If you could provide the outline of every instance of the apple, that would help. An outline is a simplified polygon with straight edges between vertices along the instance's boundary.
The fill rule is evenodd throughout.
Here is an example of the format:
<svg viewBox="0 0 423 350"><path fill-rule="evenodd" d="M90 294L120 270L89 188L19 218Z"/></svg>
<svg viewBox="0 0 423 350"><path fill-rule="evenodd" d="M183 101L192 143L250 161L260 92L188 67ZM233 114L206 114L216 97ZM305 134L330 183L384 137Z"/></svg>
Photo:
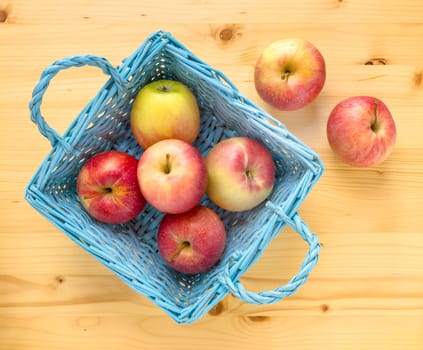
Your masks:
<svg viewBox="0 0 423 350"><path fill-rule="evenodd" d="M78 197L82 205L89 214L96 219L102 222L113 224L118 224L126 222L136 217L143 209L146 203L139 188L137 177L137 171L138 159L124 152L111 150L95 154L84 163L78 174L76 184L76 189Z"/></svg>
<svg viewBox="0 0 423 350"><path fill-rule="evenodd" d="M312 43L300 38L289 38L273 42L265 48L259 57L255 65L254 76L255 87L260 97L269 104L278 109L287 111L299 109L309 104L318 96L324 85L326 77L326 71L324 58L320 52Z"/></svg>
<svg viewBox="0 0 423 350"><path fill-rule="evenodd" d="M178 271L187 274L194 274L203 272L215 265L222 255L226 244L226 230L219 216L211 209L205 206L199 205L188 211L180 214L166 214L161 221L158 229L157 238L158 249L160 254L169 266Z"/></svg>
<svg viewBox="0 0 423 350"><path fill-rule="evenodd" d="M174 139L167 139L158 142L146 149L140 158L137 171L138 179L141 191L146 200L159 211L176 214L190 210L197 205L205 193L207 182L207 173L205 161L199 150L192 145L182 140Z"/></svg>
<svg viewBox="0 0 423 350"><path fill-rule="evenodd" d="M166 139L180 139L192 144L198 136L200 125L200 113L196 98L192 91L185 85L181 82L169 80L158 80L145 85L138 93L132 105L130 116L130 122L132 133L137 141L144 149L161 140Z"/></svg>
<svg viewBox="0 0 423 350"><path fill-rule="evenodd" d="M367 167L377 165L387 158L391 152L395 143L396 137L396 128L394 120L386 104L377 98L369 96L353 96L343 100L336 105L331 112L327 122L327 136L329 144L336 155L341 159L352 166L363 167Z"/></svg>
<svg viewBox="0 0 423 350"><path fill-rule="evenodd" d="M258 205L266 199L273 189L275 178L275 165L269 150L262 144L253 138L240 136L226 139L217 143L206 156L206 163L208 175L208 183L206 192L210 200L220 207L230 211L241 211L248 210Z"/></svg>

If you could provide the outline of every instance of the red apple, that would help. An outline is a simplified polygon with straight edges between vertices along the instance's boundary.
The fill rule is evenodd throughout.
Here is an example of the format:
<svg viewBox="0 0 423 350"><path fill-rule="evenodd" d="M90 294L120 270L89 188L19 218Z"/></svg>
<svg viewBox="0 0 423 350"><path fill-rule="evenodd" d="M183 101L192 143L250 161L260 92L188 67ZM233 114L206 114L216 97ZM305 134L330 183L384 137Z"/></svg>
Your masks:
<svg viewBox="0 0 423 350"><path fill-rule="evenodd" d="M146 203L140 191L137 179L137 167L138 161L135 157L123 152L111 150L99 153L93 156L84 163L77 177L76 189L78 197L83 206L89 214L98 220L106 223L117 224L129 221L137 216L142 210Z"/></svg>
<svg viewBox="0 0 423 350"><path fill-rule="evenodd" d="M207 174L205 161L200 152L193 146L185 141L174 139L166 139L158 142L146 149L139 160L138 169L138 179L142 193L147 201L158 210L163 212L177 214L191 209L198 204L205 192L207 181Z"/></svg>
<svg viewBox="0 0 423 350"><path fill-rule="evenodd" d="M380 163L388 157L392 150L396 139L396 128L394 120L387 106L380 100L374 97L366 96L355 96L343 100L334 107L327 121L327 138L332 149L337 156L347 163L354 166L365 167L372 166Z"/></svg>
<svg viewBox="0 0 423 350"><path fill-rule="evenodd" d="M194 274L203 272L215 265L222 255L226 242L226 233L225 228L219 216L210 208L203 206L197 206L186 213L178 214L166 214L160 224L158 231L157 241L159 252L169 266L180 272L188 274Z"/></svg>
<svg viewBox="0 0 423 350"><path fill-rule="evenodd" d="M275 167L272 156L267 148L257 140L247 137L233 137L222 141L216 144L207 155L206 160L208 178L207 195L216 205L227 210L234 211L242 211L250 209L258 205L266 199L273 189L275 177Z"/></svg>
<svg viewBox="0 0 423 350"><path fill-rule="evenodd" d="M320 52L314 45L307 41L299 38L292 38L275 41L266 47L256 62L254 76L255 86L258 93L264 101L281 110L296 110L305 106L310 103L318 96L324 85L326 77L326 71L324 58Z"/></svg>
<svg viewBox="0 0 423 350"><path fill-rule="evenodd" d="M138 93L132 106L130 119L131 129L135 138L142 147L146 148L155 143L161 140L174 138L183 140L192 144L198 135L200 126L200 113L195 96L191 90L181 82L168 80L158 80L144 86Z"/></svg>

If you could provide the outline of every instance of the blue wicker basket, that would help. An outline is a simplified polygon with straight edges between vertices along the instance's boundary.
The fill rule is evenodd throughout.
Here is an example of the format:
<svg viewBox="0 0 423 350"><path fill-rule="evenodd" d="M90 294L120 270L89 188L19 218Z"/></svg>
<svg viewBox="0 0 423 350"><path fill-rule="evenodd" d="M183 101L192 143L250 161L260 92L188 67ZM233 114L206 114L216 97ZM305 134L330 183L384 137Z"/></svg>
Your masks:
<svg viewBox="0 0 423 350"><path fill-rule="evenodd" d="M323 166L320 157L290 133L284 125L247 99L237 89L222 73L203 62L167 32L157 31L147 38L145 42L118 67L113 67L105 58L89 55L67 57L57 61L42 72L39 83L35 86L30 104L31 119L52 145L52 149L35 173L26 188L25 198L34 208L80 246L105 265L132 288L152 301L178 323L191 323L199 319L229 293L246 302L255 304L274 303L294 293L305 282L317 262L320 246L316 237L298 215L298 208L322 174ZM143 153L130 133L129 118L131 105L139 89L147 83L162 78L178 80L189 86L195 94L200 106L202 122L199 136L195 143L204 156L220 140L237 135L249 136L262 141L272 153L276 166L276 182L273 192L265 203L249 211L238 213L228 212L217 208L205 197L202 203L216 209L227 229L227 245L223 256L212 270L196 275L185 275L168 268L159 255L156 243L156 230L163 214L148 205L136 219L125 224L117 225L103 224L93 219L82 209L76 194L75 182L79 169L86 160L97 152L112 149L125 151L137 157ZM111 77L74 120L62 136L47 124L40 111L43 96L52 78L61 70L86 65L95 66ZM258 259L275 236L286 226L290 225L310 247L297 274L284 285L273 290L256 293L247 291L240 282L240 278Z"/></svg>

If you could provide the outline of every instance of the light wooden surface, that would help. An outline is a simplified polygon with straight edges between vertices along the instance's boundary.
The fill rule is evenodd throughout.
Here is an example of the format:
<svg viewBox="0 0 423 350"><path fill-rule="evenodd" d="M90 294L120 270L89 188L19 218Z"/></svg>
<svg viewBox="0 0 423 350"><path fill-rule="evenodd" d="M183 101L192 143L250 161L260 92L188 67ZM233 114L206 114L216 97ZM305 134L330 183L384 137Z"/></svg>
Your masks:
<svg viewBox="0 0 423 350"><path fill-rule="evenodd" d="M423 350L423 344L423 57L423 2L419 0L301 0L297 1L271 0L252 1L248 0L102 1L0 0L0 191L0 350L141 349L325 349L392 349ZM300 208L300 213L323 244L319 262L308 282L293 296L273 305L248 305L229 295L209 314L192 325L180 326L144 297L137 294L50 224L23 200L24 188L51 147L29 119L28 101L42 69L55 60L69 55L90 53L106 57L115 65L134 51L156 29L169 30L203 60L224 72L244 94L285 123L291 131L320 154L327 168L324 175ZM325 56L328 72L325 88L313 104L297 112L283 113L272 109L260 100L253 86L252 74L255 61L263 47L277 39L291 36L302 36L314 43ZM396 146L390 158L379 167L357 170L336 160L327 143L325 131L326 121L331 108L342 98L359 94L375 95L385 101L394 115L399 131ZM59 74L53 81L45 98L42 110L48 122L61 134L107 78L96 68L76 68ZM272 289L284 283L294 274L306 253L306 246L288 228L275 239L258 262L241 279L253 291Z"/></svg>

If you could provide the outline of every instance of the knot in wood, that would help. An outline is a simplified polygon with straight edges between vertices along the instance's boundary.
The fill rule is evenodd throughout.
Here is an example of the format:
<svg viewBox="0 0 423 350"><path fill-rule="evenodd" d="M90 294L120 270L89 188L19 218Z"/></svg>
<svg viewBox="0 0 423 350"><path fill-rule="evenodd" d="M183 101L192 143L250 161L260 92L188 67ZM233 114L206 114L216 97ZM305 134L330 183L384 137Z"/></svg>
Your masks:
<svg viewBox="0 0 423 350"><path fill-rule="evenodd" d="M321 307L321 311L324 312L324 313L329 311L329 305L325 304L322 304Z"/></svg>
<svg viewBox="0 0 423 350"><path fill-rule="evenodd" d="M384 58L378 57L374 58L372 58L366 61L365 64L366 65L385 65L389 62Z"/></svg>
<svg viewBox="0 0 423 350"><path fill-rule="evenodd" d="M269 320L269 317L267 316L262 316L258 315L256 316L247 316L248 320L254 322L263 322Z"/></svg>
<svg viewBox="0 0 423 350"><path fill-rule="evenodd" d="M8 13L4 10L0 10L0 23L2 23L6 22L8 15Z"/></svg>
<svg viewBox="0 0 423 350"><path fill-rule="evenodd" d="M59 284L63 283L65 279L64 276L60 275L59 275L55 277L55 279Z"/></svg>
<svg viewBox="0 0 423 350"><path fill-rule="evenodd" d="M208 313L212 316L217 316L223 312L224 310L224 306L222 302L218 302Z"/></svg>
<svg viewBox="0 0 423 350"><path fill-rule="evenodd" d="M221 30L219 34L219 38L223 41L229 41L233 38L234 34L233 29L229 28L225 28Z"/></svg>
<svg viewBox="0 0 423 350"><path fill-rule="evenodd" d="M423 70L422 72L418 72L414 73L413 80L414 86L416 87L420 87L422 85L423 79Z"/></svg>

